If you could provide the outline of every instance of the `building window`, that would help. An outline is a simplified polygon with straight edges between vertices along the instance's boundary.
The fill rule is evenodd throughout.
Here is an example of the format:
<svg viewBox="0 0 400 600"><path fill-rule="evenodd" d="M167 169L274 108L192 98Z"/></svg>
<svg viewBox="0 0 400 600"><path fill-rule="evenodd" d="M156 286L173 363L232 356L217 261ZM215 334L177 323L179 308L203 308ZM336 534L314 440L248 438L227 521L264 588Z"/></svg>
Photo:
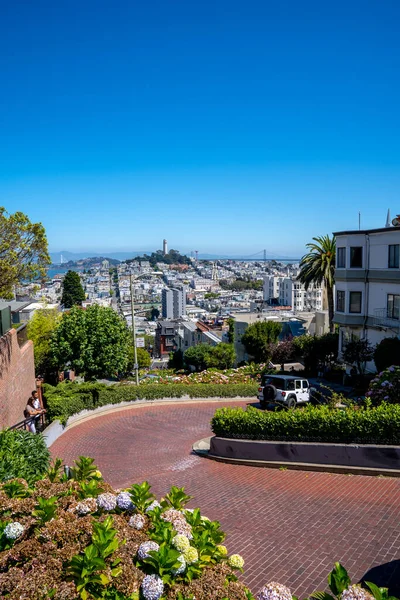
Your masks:
<svg viewBox="0 0 400 600"><path fill-rule="evenodd" d="M337 258L336 267L339 268L345 268L346 265L345 264L346 248L344 247L341 247L337 248Z"/></svg>
<svg viewBox="0 0 400 600"><path fill-rule="evenodd" d="M350 268L362 268L362 247L350 247Z"/></svg>
<svg viewBox="0 0 400 600"><path fill-rule="evenodd" d="M336 297L336 311L339 312L345 312L345 291L343 291L337 290Z"/></svg>
<svg viewBox="0 0 400 600"><path fill-rule="evenodd" d="M387 301L387 314L388 318L399 320L400 316L400 295L388 294Z"/></svg>
<svg viewBox="0 0 400 600"><path fill-rule="evenodd" d="M362 292L350 292L349 303L349 312L352 313L361 313Z"/></svg>
<svg viewBox="0 0 400 600"><path fill-rule="evenodd" d="M395 244L397 245L389 245L388 248L389 252L388 253L388 267L391 268L399 268L400 264L399 259L399 254L400 244Z"/></svg>

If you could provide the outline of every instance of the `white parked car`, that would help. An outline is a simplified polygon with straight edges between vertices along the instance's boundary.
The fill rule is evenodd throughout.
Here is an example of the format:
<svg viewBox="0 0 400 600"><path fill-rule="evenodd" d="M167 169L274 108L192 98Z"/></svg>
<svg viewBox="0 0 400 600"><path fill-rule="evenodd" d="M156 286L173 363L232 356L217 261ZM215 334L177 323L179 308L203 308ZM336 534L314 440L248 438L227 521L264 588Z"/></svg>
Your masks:
<svg viewBox="0 0 400 600"><path fill-rule="evenodd" d="M313 393L313 389L310 385L307 379L302 378L298 376L280 375L263 375L262 382L258 390L259 394L258 397L262 408L266 408L268 404L275 403L281 404L291 408L295 408L297 404L303 404L309 402Z"/></svg>

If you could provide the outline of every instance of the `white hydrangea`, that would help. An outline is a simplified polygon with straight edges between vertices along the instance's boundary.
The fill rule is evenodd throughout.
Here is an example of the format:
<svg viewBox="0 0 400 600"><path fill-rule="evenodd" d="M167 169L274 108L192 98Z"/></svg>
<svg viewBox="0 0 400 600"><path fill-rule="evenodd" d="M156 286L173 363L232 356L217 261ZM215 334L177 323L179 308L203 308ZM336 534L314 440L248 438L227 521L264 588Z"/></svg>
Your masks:
<svg viewBox="0 0 400 600"><path fill-rule="evenodd" d="M23 525L18 522L12 522L8 524L7 524L4 530L4 534L6 538L11 540L15 540L21 536L24 531L24 529Z"/></svg>
<svg viewBox="0 0 400 600"><path fill-rule="evenodd" d="M130 519L128 525L138 530L142 530L145 525L146 521L143 515L139 514L133 515Z"/></svg>
<svg viewBox="0 0 400 600"><path fill-rule="evenodd" d="M159 600L163 593L164 589L164 585L162 579L157 575L146 575L143 580L141 585L142 593L145 599L146 600Z"/></svg>
<svg viewBox="0 0 400 600"><path fill-rule="evenodd" d="M162 508L161 507L161 504L156 500L155 500L146 508L145 512L147 513L153 510L158 507Z"/></svg>
<svg viewBox="0 0 400 600"><path fill-rule="evenodd" d="M144 559L149 557L150 556L149 552L152 551L158 551L159 549L159 545L155 542L150 540L143 543L139 546L137 553L137 555L140 560L144 560Z"/></svg>
<svg viewBox="0 0 400 600"><path fill-rule="evenodd" d="M96 499L92 498L86 498L86 499L80 502L76 505L75 510L80 516L84 516L88 514L97 510L97 504Z"/></svg>
<svg viewBox="0 0 400 600"><path fill-rule="evenodd" d="M188 538L182 534L178 534L173 538L172 543L174 546L178 551L183 553L190 548L190 544Z"/></svg>
<svg viewBox="0 0 400 600"><path fill-rule="evenodd" d="M235 569L239 569L243 567L244 565L244 559L238 554L232 554L228 559L228 565Z"/></svg>
<svg viewBox="0 0 400 600"><path fill-rule="evenodd" d="M191 546L190 545L188 549L184 551L183 555L185 560L188 565L193 564L193 563L198 561L198 553L197 549Z"/></svg>
<svg viewBox="0 0 400 600"><path fill-rule="evenodd" d="M181 563L180 566L176 569L174 569L171 571L174 576L180 575L181 574L185 571L186 567L186 563L185 559L183 555L181 555L176 559Z"/></svg>
<svg viewBox="0 0 400 600"><path fill-rule="evenodd" d="M117 501L116 496L110 493L101 493L97 498L97 504L99 508L104 510L106 511L110 511L115 509L117 505Z"/></svg>
<svg viewBox="0 0 400 600"><path fill-rule="evenodd" d="M373 600L373 595L359 585L353 584L343 591L340 597L343 600Z"/></svg>
<svg viewBox="0 0 400 600"><path fill-rule="evenodd" d="M279 583L274 582L270 582L264 586L256 596L257 600L292 600L292 595L290 589L283 585Z"/></svg>

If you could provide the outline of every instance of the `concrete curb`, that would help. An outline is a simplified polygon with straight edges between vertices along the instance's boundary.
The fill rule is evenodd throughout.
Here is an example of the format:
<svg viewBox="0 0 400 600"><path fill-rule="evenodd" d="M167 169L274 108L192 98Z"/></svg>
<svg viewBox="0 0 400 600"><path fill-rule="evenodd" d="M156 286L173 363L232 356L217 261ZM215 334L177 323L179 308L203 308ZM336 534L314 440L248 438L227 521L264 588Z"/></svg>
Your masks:
<svg viewBox="0 0 400 600"><path fill-rule="evenodd" d="M214 403L231 402L239 402L254 401L254 397L241 397L227 398L223 397L201 398L191 398L188 396L184 396L177 398L166 398L154 400L143 400L127 401L116 404L105 405L92 410L85 410L70 417L64 427L59 420L52 422L42 433L48 448L62 435L74 427L86 421L112 413L114 413L129 409L138 409L147 407L150 405L174 405L183 403L190 404L197 404L200 402Z"/></svg>
<svg viewBox="0 0 400 600"><path fill-rule="evenodd" d="M271 468L285 470L296 470L322 472L353 475L396 477L400 477L400 470L381 468L335 465L328 465L309 463L279 461L272 461L248 459L231 458L210 454L211 436L197 441L193 444L192 449L197 455L213 460L230 464L243 465L256 467Z"/></svg>

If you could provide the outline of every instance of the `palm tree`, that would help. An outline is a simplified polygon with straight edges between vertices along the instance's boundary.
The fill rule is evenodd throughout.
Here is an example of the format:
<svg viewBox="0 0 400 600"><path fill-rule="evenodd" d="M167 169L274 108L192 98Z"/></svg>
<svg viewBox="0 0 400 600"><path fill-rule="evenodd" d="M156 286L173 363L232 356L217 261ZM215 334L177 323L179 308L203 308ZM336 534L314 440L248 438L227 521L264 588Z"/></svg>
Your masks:
<svg viewBox="0 0 400 600"><path fill-rule="evenodd" d="M306 291L312 283L319 284L324 283L327 295L329 323L330 332L334 331L333 319L334 311L334 303L333 294L335 265L336 247L336 242L334 237L327 235L313 238L313 242L306 244L309 252L302 257L300 264L300 272L298 278L305 286Z"/></svg>

